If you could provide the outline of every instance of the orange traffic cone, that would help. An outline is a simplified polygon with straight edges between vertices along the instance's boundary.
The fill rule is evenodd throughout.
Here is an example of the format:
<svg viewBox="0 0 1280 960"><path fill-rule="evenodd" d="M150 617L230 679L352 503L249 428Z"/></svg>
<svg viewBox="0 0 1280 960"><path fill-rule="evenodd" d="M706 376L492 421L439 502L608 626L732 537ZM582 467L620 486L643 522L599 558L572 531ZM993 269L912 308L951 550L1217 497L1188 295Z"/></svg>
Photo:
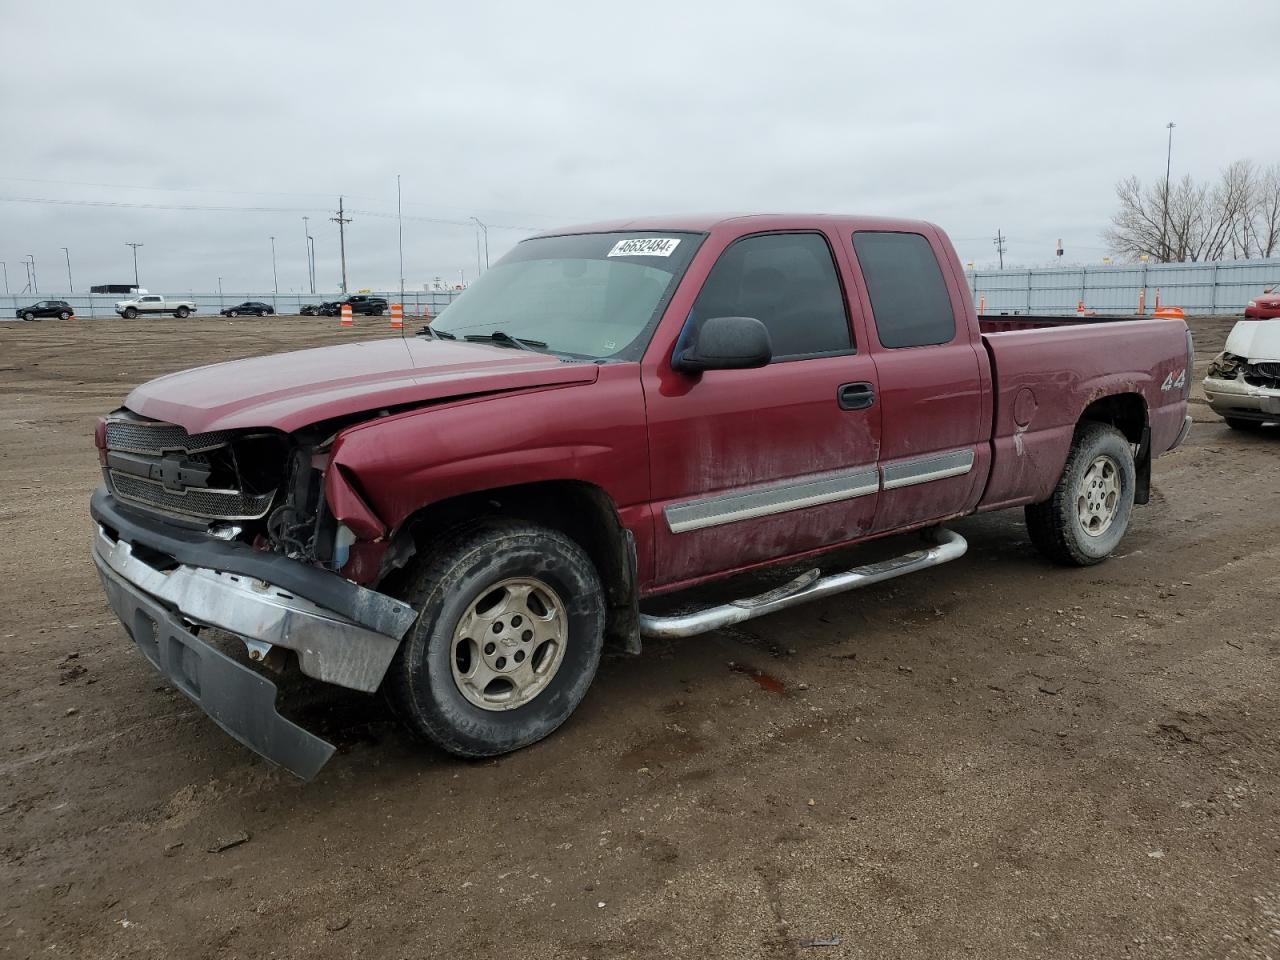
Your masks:
<svg viewBox="0 0 1280 960"><path fill-rule="evenodd" d="M390 329L399 330L403 329L403 306L398 303L390 304Z"/></svg>
<svg viewBox="0 0 1280 960"><path fill-rule="evenodd" d="M985 315L985 297L981 296L979 299L978 311L979 315Z"/></svg>
<svg viewBox="0 0 1280 960"><path fill-rule="evenodd" d="M1154 315L1157 318L1172 319L1185 319L1185 315L1183 309L1179 307L1170 307L1166 306L1156 309Z"/></svg>
<svg viewBox="0 0 1280 960"><path fill-rule="evenodd" d="M1142 288L1139 293L1137 311L1138 314L1145 315L1146 288Z"/></svg>
<svg viewBox="0 0 1280 960"><path fill-rule="evenodd" d="M352 308L348 303L341 306L341 313L340 326L345 327L353 327L353 321Z"/></svg>

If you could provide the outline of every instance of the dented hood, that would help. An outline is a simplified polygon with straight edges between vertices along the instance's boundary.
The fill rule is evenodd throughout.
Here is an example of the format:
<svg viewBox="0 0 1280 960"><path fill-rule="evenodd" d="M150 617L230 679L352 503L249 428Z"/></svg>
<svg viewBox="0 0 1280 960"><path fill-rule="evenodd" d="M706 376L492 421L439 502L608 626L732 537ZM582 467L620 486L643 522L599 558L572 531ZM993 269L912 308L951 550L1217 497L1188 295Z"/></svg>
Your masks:
<svg viewBox="0 0 1280 960"><path fill-rule="evenodd" d="M1280 320L1245 320L1237 323L1228 337L1225 346L1225 351L1255 361L1280 361Z"/></svg>
<svg viewBox="0 0 1280 960"><path fill-rule="evenodd" d="M142 416L179 424L191 433L251 427L274 428L287 432L325 419L392 406L480 394L595 381L598 369L594 363L565 361L550 355L485 344L407 338L368 341L215 364L164 376L137 387L128 397L125 406Z"/></svg>

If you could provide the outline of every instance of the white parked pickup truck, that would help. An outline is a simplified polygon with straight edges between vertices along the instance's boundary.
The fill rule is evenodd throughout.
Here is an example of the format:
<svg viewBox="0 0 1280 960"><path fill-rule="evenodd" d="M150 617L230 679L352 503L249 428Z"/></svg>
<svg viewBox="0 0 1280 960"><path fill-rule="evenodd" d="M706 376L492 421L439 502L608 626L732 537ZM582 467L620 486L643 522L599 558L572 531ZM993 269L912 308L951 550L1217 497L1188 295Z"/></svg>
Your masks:
<svg viewBox="0 0 1280 960"><path fill-rule="evenodd" d="M124 318L133 319L142 314L171 314L178 318L184 318L196 312L197 306L193 301L166 300L162 295L139 294L130 299L115 303L115 312Z"/></svg>

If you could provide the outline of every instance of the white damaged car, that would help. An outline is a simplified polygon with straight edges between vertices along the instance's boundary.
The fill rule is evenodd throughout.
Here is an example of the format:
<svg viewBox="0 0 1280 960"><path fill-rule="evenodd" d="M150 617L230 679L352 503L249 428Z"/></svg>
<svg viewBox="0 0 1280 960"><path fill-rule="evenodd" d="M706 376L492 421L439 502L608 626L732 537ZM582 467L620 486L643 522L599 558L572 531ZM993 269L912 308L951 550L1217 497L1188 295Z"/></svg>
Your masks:
<svg viewBox="0 0 1280 960"><path fill-rule="evenodd" d="M1223 351L1211 361L1203 386L1206 399L1212 409L1222 417L1231 428L1239 430L1256 430L1265 422L1280 422L1280 319L1246 320L1237 323L1228 337Z"/></svg>

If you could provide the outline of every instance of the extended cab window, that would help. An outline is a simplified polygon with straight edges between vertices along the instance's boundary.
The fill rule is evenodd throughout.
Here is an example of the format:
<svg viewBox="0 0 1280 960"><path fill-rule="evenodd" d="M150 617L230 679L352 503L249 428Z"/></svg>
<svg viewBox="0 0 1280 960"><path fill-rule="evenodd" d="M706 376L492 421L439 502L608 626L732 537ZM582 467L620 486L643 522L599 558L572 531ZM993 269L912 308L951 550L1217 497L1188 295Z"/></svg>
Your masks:
<svg viewBox="0 0 1280 960"><path fill-rule="evenodd" d="M955 321L952 305L940 267L927 239L920 234L870 231L860 231L853 234L855 252L868 290L880 343L887 348L895 348L945 344L955 338Z"/></svg>
<svg viewBox="0 0 1280 960"><path fill-rule="evenodd" d="M760 320L770 332L774 361L851 352L852 343L843 295L828 242L817 233L782 233L748 237L735 242L717 260L695 302L692 313L695 321L724 316L745 316Z"/></svg>

